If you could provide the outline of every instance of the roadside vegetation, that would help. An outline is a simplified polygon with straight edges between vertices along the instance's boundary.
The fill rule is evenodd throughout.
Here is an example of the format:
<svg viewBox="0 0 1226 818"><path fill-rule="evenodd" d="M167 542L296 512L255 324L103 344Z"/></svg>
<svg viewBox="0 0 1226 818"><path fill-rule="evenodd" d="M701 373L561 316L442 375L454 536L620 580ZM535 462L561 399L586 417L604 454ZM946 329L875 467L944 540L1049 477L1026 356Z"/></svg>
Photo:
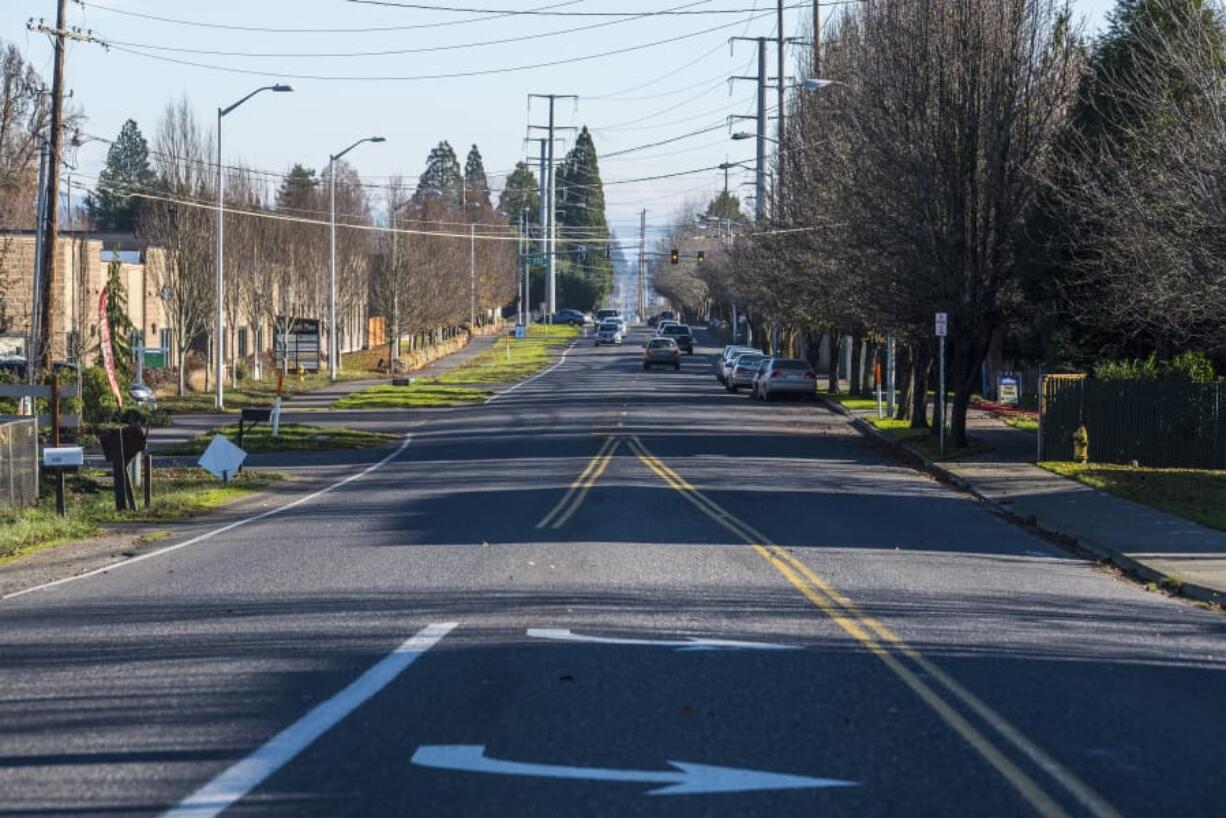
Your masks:
<svg viewBox="0 0 1226 818"><path fill-rule="evenodd" d="M250 454L267 452L305 451L366 448L385 446L395 439L395 435L354 429L341 426L322 426L292 423L279 425L279 436L273 437L270 424L261 424L244 431L242 448ZM200 434L185 443L159 450L158 454L175 455L189 455L203 453L216 433L220 433L233 442L238 443L238 425L231 424L214 431Z"/></svg>
<svg viewBox="0 0 1226 818"><path fill-rule="evenodd" d="M498 340L493 348L476 356L462 366L436 377L418 380L407 386L378 385L343 397L332 406L337 409L378 408L441 408L482 402L492 395L492 391L481 386L516 382L537 373L551 361L553 349L567 343L578 335L579 330L571 325L529 325L527 337L522 339Z"/></svg>
<svg viewBox="0 0 1226 818"><path fill-rule="evenodd" d="M236 387L225 386L225 412L236 414L243 408L271 407L276 396L276 374L260 379L240 379ZM158 401L158 409L174 414L214 413L214 397L211 390L203 392L190 392L180 396L161 397ZM300 376L290 373L284 378L283 397L286 398L328 386L330 382L326 371ZM342 369L338 374L338 381L350 381L378 377L380 373L364 369Z"/></svg>
<svg viewBox="0 0 1226 818"><path fill-rule="evenodd" d="M201 469L158 469L155 475L152 507L131 512L116 512L109 474L96 470L86 470L67 479L66 513L62 518L56 514L54 496L45 489L39 504L30 508L15 510L0 510L0 564L37 551L101 534L109 527L119 524L169 522L185 519L211 511L282 479L278 474L244 471L225 485ZM135 489L140 507L140 489Z"/></svg>
<svg viewBox="0 0 1226 818"><path fill-rule="evenodd" d="M1041 467L1058 474L1075 479L1086 485L1219 530L1226 530L1226 470L1167 469L1107 464L1056 462L1039 462Z"/></svg>

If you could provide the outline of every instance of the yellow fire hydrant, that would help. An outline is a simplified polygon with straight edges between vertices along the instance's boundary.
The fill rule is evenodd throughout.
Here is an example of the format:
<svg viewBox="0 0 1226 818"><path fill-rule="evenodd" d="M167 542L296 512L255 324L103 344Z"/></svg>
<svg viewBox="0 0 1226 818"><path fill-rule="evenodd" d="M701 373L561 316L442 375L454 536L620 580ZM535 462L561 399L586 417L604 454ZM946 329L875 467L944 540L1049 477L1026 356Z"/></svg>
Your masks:
<svg viewBox="0 0 1226 818"><path fill-rule="evenodd" d="M1073 445L1074 449L1073 456L1074 461L1080 463L1088 463L1088 433L1086 427L1082 423L1073 435Z"/></svg>

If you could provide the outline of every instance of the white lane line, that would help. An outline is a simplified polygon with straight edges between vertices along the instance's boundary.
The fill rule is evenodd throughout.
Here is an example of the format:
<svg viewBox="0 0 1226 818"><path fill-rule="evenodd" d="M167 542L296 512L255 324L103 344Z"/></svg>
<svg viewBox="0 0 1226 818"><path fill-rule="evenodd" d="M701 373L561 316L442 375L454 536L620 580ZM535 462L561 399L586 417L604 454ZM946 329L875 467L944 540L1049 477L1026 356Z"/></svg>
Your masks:
<svg viewBox="0 0 1226 818"><path fill-rule="evenodd" d="M280 732L258 749L223 772L169 811L163 814L163 818L213 818L235 803L308 747L317 739L390 683L416 660L454 629L458 622L431 624L406 641L334 696L318 705L293 724Z"/></svg>
<svg viewBox="0 0 1226 818"><path fill-rule="evenodd" d="M560 360L550 367L539 373L487 398L485 404L492 402L503 396L512 392L520 387L529 383L550 373L564 364L569 353L581 339L577 339L563 351Z"/></svg>
<svg viewBox="0 0 1226 818"><path fill-rule="evenodd" d="M113 571L199 543L215 536L283 512L315 499L344 485L367 475L399 456L409 446L413 434L408 434L398 448L376 463L337 482L283 505L211 530L179 543L79 574L45 583L0 596L1 601Z"/></svg>

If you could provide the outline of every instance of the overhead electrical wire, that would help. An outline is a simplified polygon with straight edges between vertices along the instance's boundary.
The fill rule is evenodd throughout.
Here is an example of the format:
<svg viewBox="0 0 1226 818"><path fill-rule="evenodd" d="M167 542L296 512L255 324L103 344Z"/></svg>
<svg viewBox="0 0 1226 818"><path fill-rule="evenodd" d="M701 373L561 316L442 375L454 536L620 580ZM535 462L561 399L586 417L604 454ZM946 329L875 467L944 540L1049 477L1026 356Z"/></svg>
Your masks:
<svg viewBox="0 0 1226 818"><path fill-rule="evenodd" d="M642 15L628 15L621 18L546 32L541 32L467 43L435 45L411 48L339 52L268 52L232 51L153 44L127 41L108 38L103 34L98 35L109 44L156 51L226 57L304 59L353 58L377 57L471 49L537 40L613 26L642 19ZM675 8L680 9L710 1L706 0L696 0Z"/></svg>
<svg viewBox="0 0 1226 818"><path fill-rule="evenodd" d="M162 23L197 28L270 34L337 34L370 33L438 28L485 22L514 15L506 14L490 14L467 19L392 26L312 28L247 26L188 20L148 14L84 0L72 0L84 9L92 8L120 15ZM563 2L536 7L537 11L560 8L581 4L587 0L567 0Z"/></svg>
<svg viewBox="0 0 1226 818"><path fill-rule="evenodd" d="M573 11L496 9L399 2L395 0L347 0L354 4L402 8L413 10L452 13L473 13L494 15L521 16L596 17L612 17L626 15L632 15L645 18L667 16L736 15L752 14L757 10L756 3L754 8L687 10L658 10L639 12L620 11L616 12L590 11ZM812 3L797 3L781 7L784 11L802 8L811 8ZM711 0L703 0L704 5Z"/></svg>
<svg viewBox="0 0 1226 818"><path fill-rule="evenodd" d="M120 45L110 45L112 50L158 61L228 73L271 78L313 80L317 81L400 82L476 77L510 73L584 62L643 50L686 40L740 25L741 20L667 38L591 54L523 65L455 72L398 76L378 75L327 75L278 72L239 68L176 58L154 54ZM775 12L769 12L757 16L764 17Z"/></svg>

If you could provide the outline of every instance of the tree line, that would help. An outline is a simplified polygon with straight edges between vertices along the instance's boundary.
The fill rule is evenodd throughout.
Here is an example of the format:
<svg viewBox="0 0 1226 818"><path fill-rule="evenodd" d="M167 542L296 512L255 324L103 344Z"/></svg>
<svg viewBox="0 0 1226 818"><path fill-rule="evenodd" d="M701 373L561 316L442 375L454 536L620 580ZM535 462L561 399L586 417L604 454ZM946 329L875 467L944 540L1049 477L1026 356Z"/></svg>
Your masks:
<svg viewBox="0 0 1226 818"><path fill-rule="evenodd" d="M992 347L1051 369L1089 369L1100 361L1201 351L1220 360L1226 353L1226 324L1219 319L1226 278L1226 165L1222 75L1226 62L1222 6L1205 0L1120 0L1100 37L1089 39L1064 4L1053 0L901 0L846 7L822 34L821 48L797 67L804 75L833 81L814 92L793 94L787 110L786 138L775 159L768 219L755 225L740 217L732 242L710 242L706 263L656 273L656 288L666 295L707 303L719 315L740 304L763 339L808 339L812 355L819 337L853 337L853 372L861 372L861 340L877 346L887 334L897 339L907 395L899 414L920 427L928 425L926 393L933 385L935 312L948 314L947 366L953 398L950 432L964 446L966 411ZM690 211L666 242L701 241Z"/></svg>

